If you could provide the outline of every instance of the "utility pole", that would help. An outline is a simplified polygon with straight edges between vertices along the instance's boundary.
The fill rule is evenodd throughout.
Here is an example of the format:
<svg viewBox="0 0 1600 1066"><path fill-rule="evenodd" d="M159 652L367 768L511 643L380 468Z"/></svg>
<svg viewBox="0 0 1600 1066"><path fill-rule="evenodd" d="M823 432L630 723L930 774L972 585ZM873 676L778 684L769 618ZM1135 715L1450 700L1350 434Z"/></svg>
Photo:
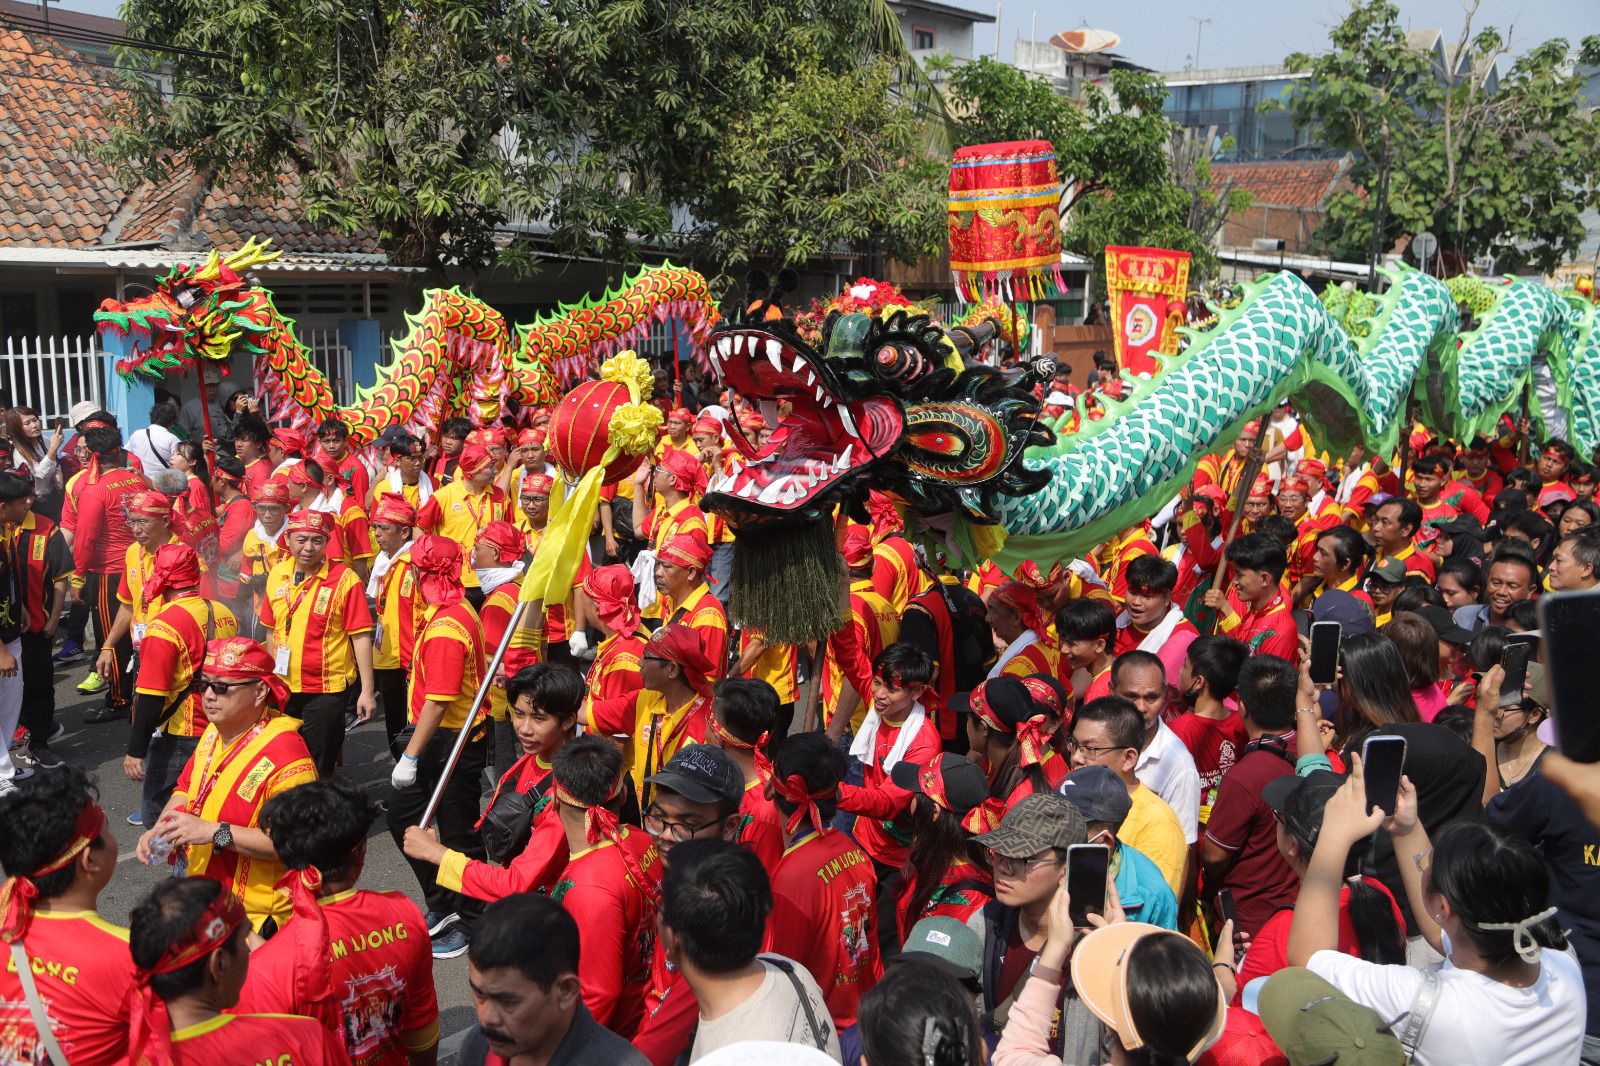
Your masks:
<svg viewBox="0 0 1600 1066"><path fill-rule="evenodd" d="M1195 71L1201 69L1200 64L1200 49L1203 30L1204 25L1209 24L1213 20L1210 18L1203 18L1195 16L1187 16L1190 20L1196 22L1197 28L1196 46L1194 51L1193 62Z"/></svg>

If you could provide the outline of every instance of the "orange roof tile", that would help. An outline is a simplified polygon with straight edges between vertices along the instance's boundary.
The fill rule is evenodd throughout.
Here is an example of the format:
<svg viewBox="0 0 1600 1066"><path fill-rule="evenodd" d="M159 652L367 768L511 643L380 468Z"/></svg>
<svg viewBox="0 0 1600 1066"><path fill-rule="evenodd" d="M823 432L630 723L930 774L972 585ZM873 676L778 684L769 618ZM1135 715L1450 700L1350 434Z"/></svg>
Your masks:
<svg viewBox="0 0 1600 1066"><path fill-rule="evenodd" d="M1219 190L1231 182L1232 188L1250 193L1255 203L1275 206L1311 209L1321 207L1328 196L1341 181L1347 168L1343 159L1322 160L1216 163L1212 167L1212 187Z"/></svg>

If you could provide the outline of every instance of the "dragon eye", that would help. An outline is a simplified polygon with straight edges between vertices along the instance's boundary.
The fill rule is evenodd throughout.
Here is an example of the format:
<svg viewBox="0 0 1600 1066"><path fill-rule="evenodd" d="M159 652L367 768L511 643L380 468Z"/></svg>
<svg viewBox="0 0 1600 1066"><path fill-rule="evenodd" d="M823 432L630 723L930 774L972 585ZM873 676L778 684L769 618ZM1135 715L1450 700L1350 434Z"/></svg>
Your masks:
<svg viewBox="0 0 1600 1066"><path fill-rule="evenodd" d="M177 289L173 294L176 301L184 310L191 310L199 302L200 296L199 292L192 286L185 285Z"/></svg>

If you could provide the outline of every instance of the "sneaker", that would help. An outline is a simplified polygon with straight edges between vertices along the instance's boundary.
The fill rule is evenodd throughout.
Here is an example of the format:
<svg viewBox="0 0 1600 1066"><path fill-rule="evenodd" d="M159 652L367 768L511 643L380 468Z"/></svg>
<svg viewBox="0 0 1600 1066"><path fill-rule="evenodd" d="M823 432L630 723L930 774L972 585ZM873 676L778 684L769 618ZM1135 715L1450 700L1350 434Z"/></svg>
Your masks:
<svg viewBox="0 0 1600 1066"><path fill-rule="evenodd" d="M38 765L32 756L29 748L23 747L8 752L14 765L20 769L25 768L30 770Z"/></svg>
<svg viewBox="0 0 1600 1066"><path fill-rule="evenodd" d="M94 710L85 713L84 720L86 724L97 724L128 719L126 709L107 706L103 706Z"/></svg>
<svg viewBox="0 0 1600 1066"><path fill-rule="evenodd" d="M128 825L138 827L143 827L144 823L141 811L136 811L127 816L126 821Z"/></svg>
<svg viewBox="0 0 1600 1066"><path fill-rule="evenodd" d="M61 647L53 656L53 661L60 663L68 663L82 657L84 653L83 647L79 642L71 640L65 640Z"/></svg>
<svg viewBox="0 0 1600 1066"><path fill-rule="evenodd" d="M13 774L10 780L13 782L19 782L27 779L33 776L34 770L30 767L19 765L15 765Z"/></svg>
<svg viewBox="0 0 1600 1066"><path fill-rule="evenodd" d="M24 727L18 727L14 732L8 745L9 750L16 750L28 744L31 737L30 731Z"/></svg>
<svg viewBox="0 0 1600 1066"><path fill-rule="evenodd" d="M64 765L64 760L46 747L32 746L30 750L31 758L37 766L49 769L53 769Z"/></svg>
<svg viewBox="0 0 1600 1066"><path fill-rule="evenodd" d="M353 712L347 712L344 717L344 731L348 732L354 729L360 724L357 715Z"/></svg>
<svg viewBox="0 0 1600 1066"><path fill-rule="evenodd" d="M107 688L108 684L97 672L92 670L83 681L76 686L77 691L84 694L92 694L100 692Z"/></svg>
<svg viewBox="0 0 1600 1066"><path fill-rule="evenodd" d="M455 912L446 912L428 911L425 915L424 923L431 937L436 937L449 927L459 921L459 915Z"/></svg>
<svg viewBox="0 0 1600 1066"><path fill-rule="evenodd" d="M459 957L467 952L469 944L466 934L458 928L452 927L440 934L431 938L432 954L433 959L449 959Z"/></svg>

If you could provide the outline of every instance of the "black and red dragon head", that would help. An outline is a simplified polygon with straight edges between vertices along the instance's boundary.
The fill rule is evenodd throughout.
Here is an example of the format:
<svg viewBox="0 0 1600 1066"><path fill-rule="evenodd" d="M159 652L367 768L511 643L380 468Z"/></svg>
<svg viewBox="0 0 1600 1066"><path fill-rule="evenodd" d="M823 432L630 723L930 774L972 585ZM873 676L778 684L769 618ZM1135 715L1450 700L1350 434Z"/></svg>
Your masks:
<svg viewBox="0 0 1600 1066"><path fill-rule="evenodd" d="M962 367L956 338L915 310L894 310L883 318L861 313L831 313L824 323L819 348L803 340L792 319L766 317L763 303L741 322L726 323L712 332L706 353L720 382L758 407L773 432L758 448L730 418L727 428L746 463L733 473L713 476L702 506L725 517L736 527L826 519L836 504L857 500L869 489L887 489L927 516L957 510L976 523L994 523L994 497L1031 493L1048 481L1048 474L1023 467L1025 447L1051 443L1051 431L1035 423L1039 404L1021 383L1012 385L993 367Z"/></svg>

